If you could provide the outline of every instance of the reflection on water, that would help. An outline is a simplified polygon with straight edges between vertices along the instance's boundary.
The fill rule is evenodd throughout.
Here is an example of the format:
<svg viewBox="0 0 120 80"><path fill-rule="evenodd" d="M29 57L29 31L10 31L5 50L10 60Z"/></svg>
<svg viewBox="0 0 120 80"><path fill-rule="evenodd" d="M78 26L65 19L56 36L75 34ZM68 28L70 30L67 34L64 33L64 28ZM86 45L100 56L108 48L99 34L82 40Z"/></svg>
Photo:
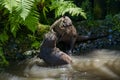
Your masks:
<svg viewBox="0 0 120 80"><path fill-rule="evenodd" d="M13 65L6 69L6 72L1 72L0 75L0 80L120 80L120 61L120 55L119 51L103 50L96 50L96 51L89 53L85 55L79 56L72 56L73 60L73 63L71 65L57 66L58 67L47 66L43 61L38 58L34 58L23 61L24 62L14 63Z"/></svg>

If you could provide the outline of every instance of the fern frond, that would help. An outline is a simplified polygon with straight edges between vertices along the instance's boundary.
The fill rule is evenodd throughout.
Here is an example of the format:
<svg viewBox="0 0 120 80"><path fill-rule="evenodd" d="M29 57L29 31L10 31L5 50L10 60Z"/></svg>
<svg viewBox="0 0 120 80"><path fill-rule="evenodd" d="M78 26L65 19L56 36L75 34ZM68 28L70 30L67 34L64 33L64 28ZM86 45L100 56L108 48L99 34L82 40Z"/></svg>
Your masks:
<svg viewBox="0 0 120 80"><path fill-rule="evenodd" d="M36 11L36 5L35 0L1 0L0 4L2 4L1 8L2 7L3 7L10 11L10 12L8 16L9 18L8 17L8 22L10 26L10 31L14 34L12 35L16 36L17 29L18 31L20 27L20 24L23 25L24 25L30 30L33 32L34 32L36 28L34 27L36 26L38 21L39 21L38 18L38 13Z"/></svg>
<svg viewBox="0 0 120 80"><path fill-rule="evenodd" d="M82 9L80 8L69 8L65 9L62 13L62 15L63 15L68 12L73 16L77 15L78 17L79 14L85 18L86 19L87 19L86 15ZM59 16L61 15L56 15Z"/></svg>
<svg viewBox="0 0 120 80"><path fill-rule="evenodd" d="M16 0L1 0L0 3L0 4L10 11L11 14L13 12L13 8L17 7L17 3Z"/></svg>
<svg viewBox="0 0 120 80"><path fill-rule="evenodd" d="M27 16L28 16L31 11L31 10L34 5L35 0L4 0L0 2L4 7L10 11L10 13L12 13L14 8L16 9L14 10L20 14L17 15L20 15L23 20L25 20Z"/></svg>
<svg viewBox="0 0 120 80"><path fill-rule="evenodd" d="M18 3L18 8L16 8L17 12L21 11L20 12L20 16L24 19L22 20L25 20L27 16L28 16L31 11L32 8L34 4L34 0L19 0Z"/></svg>
<svg viewBox="0 0 120 80"><path fill-rule="evenodd" d="M38 12L37 12L33 10L31 12L26 18L23 24L26 26L28 26L26 27L34 33L37 28L38 20L39 22L38 16L39 18Z"/></svg>
<svg viewBox="0 0 120 80"><path fill-rule="evenodd" d="M58 17L65 14L65 13L69 13L73 16L78 15L76 16L80 15L86 19L86 15L83 9L78 7L71 1L57 0L58 1L53 1L51 7L50 5L50 10L55 10L55 17Z"/></svg>

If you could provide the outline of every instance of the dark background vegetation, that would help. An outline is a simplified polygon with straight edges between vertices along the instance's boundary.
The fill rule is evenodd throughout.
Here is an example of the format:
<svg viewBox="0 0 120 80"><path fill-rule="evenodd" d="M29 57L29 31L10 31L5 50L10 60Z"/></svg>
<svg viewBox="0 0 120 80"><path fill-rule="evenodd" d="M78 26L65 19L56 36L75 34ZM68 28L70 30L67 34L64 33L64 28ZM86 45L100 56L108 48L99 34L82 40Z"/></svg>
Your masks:
<svg viewBox="0 0 120 80"><path fill-rule="evenodd" d="M37 54L37 50L39 50L40 45L42 41L44 33L45 33L49 30L50 26L55 20L64 15L68 16L72 19L73 23L77 29L78 33L81 35L87 35L98 36L106 34L106 33L114 31L114 33L112 33L108 36L104 38L95 40L93 41L89 41L82 43L77 43L77 45L75 45L74 53L78 54L82 51L97 49L105 48L116 49L120 49L119 47L120 43L120 37L119 39L120 33L120 1L118 0L24 0L22 3L22 0L0 0L0 66L10 65L9 64L9 62L22 60L26 58L31 57Z"/></svg>

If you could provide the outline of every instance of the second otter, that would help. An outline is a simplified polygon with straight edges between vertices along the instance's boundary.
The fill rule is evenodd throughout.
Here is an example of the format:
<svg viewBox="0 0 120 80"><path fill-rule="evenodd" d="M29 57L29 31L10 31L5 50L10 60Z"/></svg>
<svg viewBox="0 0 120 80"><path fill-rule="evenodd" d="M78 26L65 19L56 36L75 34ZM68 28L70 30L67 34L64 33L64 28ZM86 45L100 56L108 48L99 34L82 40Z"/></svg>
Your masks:
<svg viewBox="0 0 120 80"><path fill-rule="evenodd" d="M71 57L62 51L58 48L56 46L56 42L57 38L55 33L53 32L47 32L49 33L45 34L45 37L40 48L40 50L39 57L45 61L48 65L56 66L57 64L57 66L60 65L68 64L72 62L72 61Z"/></svg>

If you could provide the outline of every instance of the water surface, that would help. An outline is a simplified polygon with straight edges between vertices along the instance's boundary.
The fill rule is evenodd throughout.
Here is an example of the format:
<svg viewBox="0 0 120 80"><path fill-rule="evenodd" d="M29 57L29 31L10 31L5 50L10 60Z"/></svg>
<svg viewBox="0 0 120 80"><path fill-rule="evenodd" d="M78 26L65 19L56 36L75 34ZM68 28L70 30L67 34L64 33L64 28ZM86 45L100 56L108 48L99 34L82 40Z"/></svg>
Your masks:
<svg viewBox="0 0 120 80"><path fill-rule="evenodd" d="M120 53L119 51L111 50L102 49L100 50L96 50L89 53L84 54L84 55L77 56L73 56L72 55L73 63L69 65L57 66L55 67L51 66L47 66L43 61L38 58L34 57L34 58L29 59L19 62L13 62L12 65L11 65L2 72L0 74L0 80L120 80Z"/></svg>

